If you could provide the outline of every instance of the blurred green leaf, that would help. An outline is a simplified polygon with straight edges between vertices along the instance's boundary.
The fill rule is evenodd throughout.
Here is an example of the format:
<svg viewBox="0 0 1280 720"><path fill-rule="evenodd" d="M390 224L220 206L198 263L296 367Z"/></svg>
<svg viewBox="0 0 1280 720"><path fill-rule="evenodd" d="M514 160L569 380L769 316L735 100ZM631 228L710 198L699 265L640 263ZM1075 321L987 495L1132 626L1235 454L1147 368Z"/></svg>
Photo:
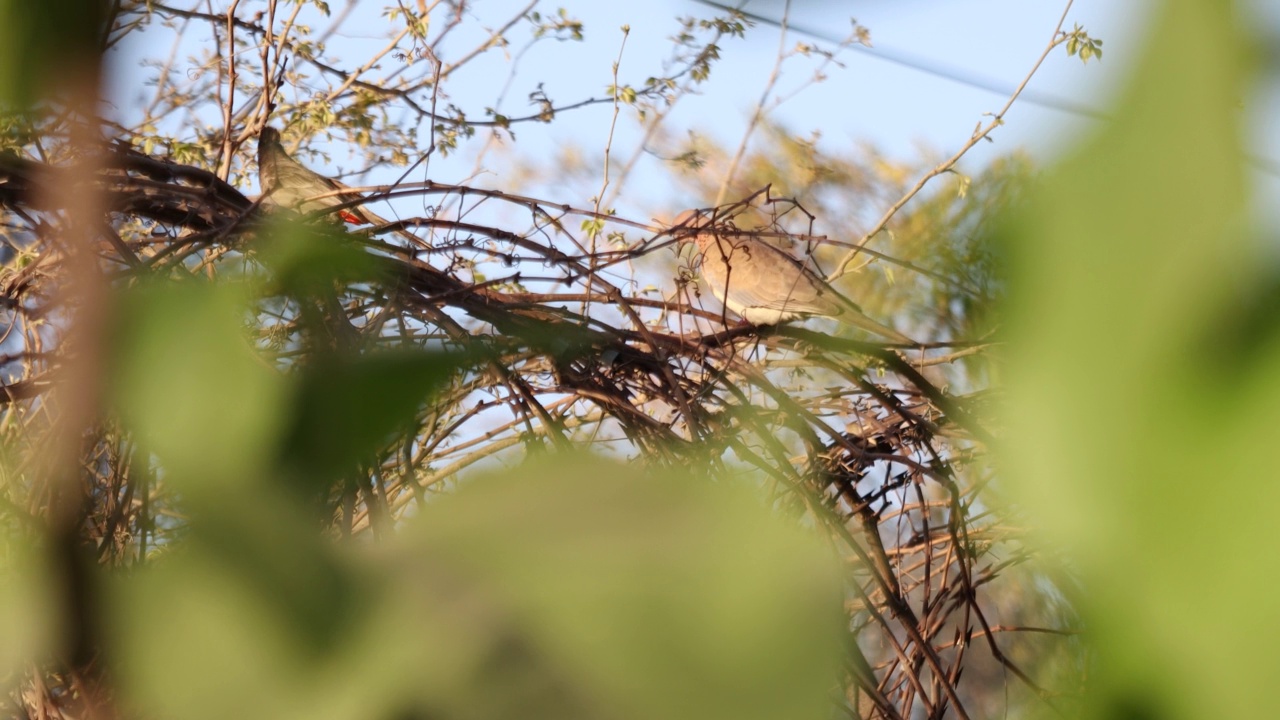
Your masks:
<svg viewBox="0 0 1280 720"><path fill-rule="evenodd" d="M447 605L451 624L488 643L466 688L466 701L494 708L482 717L734 718L821 718L829 713L828 695L835 686L843 624L838 569L815 537L765 509L748 487L711 483L677 472L656 476L610 463L557 457L470 484L456 497L430 505L420 519L416 537L425 569L404 570L403 577L441 577L457 585L450 593L474 599ZM501 686L507 697L482 699Z"/></svg>
<svg viewBox="0 0 1280 720"><path fill-rule="evenodd" d="M200 489L221 491L228 485L251 483L260 479L279 441L287 383L285 378L255 354L241 327L251 288L243 283L214 285L197 281L147 285L127 293L120 299L120 323L114 335L114 381L111 388L116 407L149 449L158 455L169 477L189 492Z"/></svg>
<svg viewBox="0 0 1280 720"><path fill-rule="evenodd" d="M116 582L113 591L114 620L110 625L113 667L118 667L126 704L146 716L201 718L253 717L274 718L375 717L377 700L343 675L350 668L338 662L378 588L297 512L298 507L272 487L249 492L232 484L223 497L204 495L189 504L195 519L183 542L134 575ZM368 715L334 713L335 696L356 695L370 711Z"/></svg>
<svg viewBox="0 0 1280 720"><path fill-rule="evenodd" d="M379 265L376 259L339 228L328 222L304 222L280 212L270 223L263 239L254 246L256 256L272 274L274 289L282 293L305 297L313 296L322 292L331 292L335 284L381 280Z"/></svg>
<svg viewBox="0 0 1280 720"><path fill-rule="evenodd" d="M73 75L92 69L84 79L96 83L96 67L102 43L105 3L101 0L0 0L0 103L9 104L22 108L34 103L38 98L61 90Z"/></svg>
<svg viewBox="0 0 1280 720"><path fill-rule="evenodd" d="M116 587L119 666L129 705L141 714L185 718L398 718L402 717L692 719L825 718L837 680L844 619L838 566L816 537L768 510L749 487L710 483L678 473L655 477L618 464L558 456L555 464L530 464L468 483L456 496L433 501L403 534L385 546L353 545L340 549L305 529L271 492L223 517L236 523L196 523L185 547Z"/></svg>
<svg viewBox="0 0 1280 720"><path fill-rule="evenodd" d="M363 356L326 355L304 368L292 403L282 450L285 468L297 471L310 482L328 482L347 475L362 463L373 460L376 452L387 444L392 433L408 423L430 399L431 394L447 380L456 369L458 361L454 356L406 349L380 352Z"/></svg>
<svg viewBox="0 0 1280 720"><path fill-rule="evenodd" d="M1157 6L1144 59L1112 122L1044 182L1036 201L1009 230L1015 262L1010 306L1008 469L1042 522L1047 541L1072 553L1086 591L1079 599L1100 668L1090 673L1094 717L1262 717L1271 711L1272 650L1280 631L1268 618L1280 599L1280 586L1268 570L1274 530L1263 514L1280 501L1280 491L1271 478L1271 437L1280 425L1280 346L1274 333L1257 333L1268 359L1249 372L1225 372L1217 346L1223 326L1238 324L1240 294L1257 296L1268 272L1244 225L1246 200L1237 101L1245 92L1244 38L1226 3L1169 0ZM1196 38L1196 53L1186 52L1186 38Z"/></svg>
<svg viewBox="0 0 1280 720"><path fill-rule="evenodd" d="M8 693L8 683L16 679L15 673L24 670L26 665L35 658L39 658L53 648L56 634L53 624L56 605L49 583L48 566L41 563L36 549L29 543L17 537L0 536L0 693Z"/></svg>

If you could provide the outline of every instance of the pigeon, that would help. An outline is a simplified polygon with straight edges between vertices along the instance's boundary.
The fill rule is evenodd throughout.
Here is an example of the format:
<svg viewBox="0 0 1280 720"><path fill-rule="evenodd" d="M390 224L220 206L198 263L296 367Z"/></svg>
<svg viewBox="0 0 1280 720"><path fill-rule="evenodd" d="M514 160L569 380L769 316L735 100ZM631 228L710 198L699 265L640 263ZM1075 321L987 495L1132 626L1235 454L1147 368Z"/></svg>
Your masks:
<svg viewBox="0 0 1280 720"><path fill-rule="evenodd" d="M353 192L338 194L334 192L347 189L342 183L313 171L293 159L282 146L279 132L273 127L265 126L260 133L258 149L259 178L264 197L263 203L304 213L317 211L346 203L359 195ZM374 224L376 218L359 207L348 207L337 211L338 217L351 224Z"/></svg>
<svg viewBox="0 0 1280 720"><path fill-rule="evenodd" d="M917 345L912 339L866 316L858 306L838 292L822 278L786 252L762 240L746 234L715 231L709 220L696 211L688 210L676 218L673 228L695 231L681 238L681 242L695 242L700 250L700 273L714 296L752 325L774 325L794 319L812 316L830 316L899 343Z"/></svg>
<svg viewBox="0 0 1280 720"><path fill-rule="evenodd" d="M270 126L265 126L259 135L258 154L259 178L263 193L263 203L271 207L282 207L301 213L314 212L344 204L361 195L340 182L310 170L291 157L281 144L279 131ZM388 225L385 219L362 207L352 206L337 210L336 215L347 223L355 224ZM395 234L422 248L431 247L425 240L403 229L396 229ZM334 194L344 190L348 192Z"/></svg>

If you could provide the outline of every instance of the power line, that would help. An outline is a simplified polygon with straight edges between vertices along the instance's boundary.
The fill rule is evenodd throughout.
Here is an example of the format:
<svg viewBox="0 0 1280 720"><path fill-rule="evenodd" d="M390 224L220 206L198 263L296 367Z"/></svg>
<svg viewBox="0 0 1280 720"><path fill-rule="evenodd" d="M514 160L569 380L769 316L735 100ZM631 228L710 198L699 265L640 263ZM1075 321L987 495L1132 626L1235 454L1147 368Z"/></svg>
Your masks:
<svg viewBox="0 0 1280 720"><path fill-rule="evenodd" d="M852 44L849 49L883 61L971 87L1007 97L1015 91L1016 86L1000 80L944 65L932 59L906 51ZM1019 96L1019 101L1097 120L1111 119L1107 113L1084 104L1027 88ZM780 21L708 0L696 1L723 11L737 13L756 22L782 28ZM1256 170L1280 178L1280 162L1259 155L1249 154L1248 159ZM838 45L844 41L828 33L788 21L786 29Z"/></svg>
<svg viewBox="0 0 1280 720"><path fill-rule="evenodd" d="M930 58L903 50L859 45L850 45L849 49L877 59L995 94L1007 97L1016 90L1016 85L997 79L942 64ZM1087 105L1047 93L1043 93L1027 88L1021 93L1019 100L1032 104L1094 119L1107 119L1108 114ZM735 12L758 23L781 27L780 21L709 0L696 0L701 3L728 12ZM788 21L787 29L838 45L844 40L826 32Z"/></svg>

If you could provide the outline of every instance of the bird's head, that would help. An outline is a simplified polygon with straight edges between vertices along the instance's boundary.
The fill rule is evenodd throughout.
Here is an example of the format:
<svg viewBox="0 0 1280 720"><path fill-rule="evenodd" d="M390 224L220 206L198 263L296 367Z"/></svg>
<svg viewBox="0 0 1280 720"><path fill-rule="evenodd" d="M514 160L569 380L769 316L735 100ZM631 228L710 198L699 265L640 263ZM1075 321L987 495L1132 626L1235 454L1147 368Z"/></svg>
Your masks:
<svg viewBox="0 0 1280 720"><path fill-rule="evenodd" d="M259 144L280 144L280 132L270 125L264 126L260 132Z"/></svg>
<svg viewBox="0 0 1280 720"><path fill-rule="evenodd" d="M672 222L670 227L697 227L700 225L701 211L696 209L686 209L676 216Z"/></svg>
<svg viewBox="0 0 1280 720"><path fill-rule="evenodd" d="M668 232L677 239L679 244L695 242L697 238L697 230L710 224L710 215L698 209L687 209L678 214L674 220L668 225Z"/></svg>

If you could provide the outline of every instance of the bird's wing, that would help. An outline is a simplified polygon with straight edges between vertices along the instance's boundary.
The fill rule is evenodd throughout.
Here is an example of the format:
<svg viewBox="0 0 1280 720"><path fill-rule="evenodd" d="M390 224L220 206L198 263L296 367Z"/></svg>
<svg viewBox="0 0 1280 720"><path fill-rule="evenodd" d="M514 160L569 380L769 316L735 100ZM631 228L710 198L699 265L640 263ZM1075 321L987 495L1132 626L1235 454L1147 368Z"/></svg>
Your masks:
<svg viewBox="0 0 1280 720"><path fill-rule="evenodd" d="M694 237L702 252L701 271L715 295L740 314L743 309L764 309L784 314L836 316L842 321L903 344L916 345L914 340L868 317L857 304L842 295L819 276L790 254L767 243L751 238L704 232Z"/></svg>
<svg viewBox="0 0 1280 720"><path fill-rule="evenodd" d="M833 290L787 253L766 243L751 239L716 237L706 241L704 248L704 275L723 290L728 299L741 307L766 309L808 315L834 315L842 310Z"/></svg>

